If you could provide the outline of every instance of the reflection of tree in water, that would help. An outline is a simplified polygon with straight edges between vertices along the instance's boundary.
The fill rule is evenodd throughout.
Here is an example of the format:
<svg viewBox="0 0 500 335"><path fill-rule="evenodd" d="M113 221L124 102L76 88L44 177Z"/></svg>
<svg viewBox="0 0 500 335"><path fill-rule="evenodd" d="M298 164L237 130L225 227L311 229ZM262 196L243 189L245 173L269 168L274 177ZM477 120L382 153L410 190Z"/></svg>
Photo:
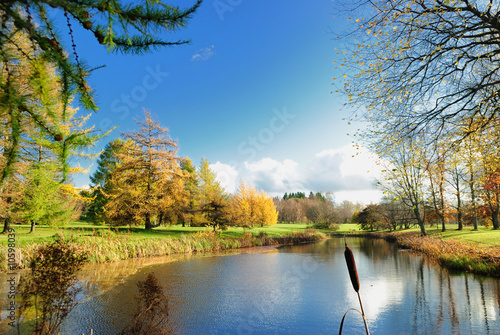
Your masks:
<svg viewBox="0 0 500 335"><path fill-rule="evenodd" d="M498 314L500 315L500 280L496 280L494 283L494 290L496 295L497 305Z"/></svg>
<svg viewBox="0 0 500 335"><path fill-rule="evenodd" d="M490 334L490 326L488 320L488 315L486 303L486 299L485 295L484 284L483 280L479 280L480 291L481 295L481 300L484 313L485 328L487 332L487 334Z"/></svg>
<svg viewBox="0 0 500 335"><path fill-rule="evenodd" d="M413 314L413 334L431 334L432 332L431 326L433 323L431 317L431 312L429 302L427 301L426 292L424 273L424 265L425 261L422 257L418 269L417 280L415 288L415 302Z"/></svg>
<svg viewBox="0 0 500 335"><path fill-rule="evenodd" d="M391 244L384 240L380 239L373 239L365 238L359 240L359 247L360 251L375 263L381 260L385 260L389 258L394 258L398 250Z"/></svg>
<svg viewBox="0 0 500 335"><path fill-rule="evenodd" d="M439 301L437 325L442 328L444 319L444 315L445 309L447 309L452 332L453 334L460 333L460 320L458 316L455 303L455 299L451 285L451 279L447 272L441 269L439 276ZM449 294L445 297L445 289L447 289Z"/></svg>

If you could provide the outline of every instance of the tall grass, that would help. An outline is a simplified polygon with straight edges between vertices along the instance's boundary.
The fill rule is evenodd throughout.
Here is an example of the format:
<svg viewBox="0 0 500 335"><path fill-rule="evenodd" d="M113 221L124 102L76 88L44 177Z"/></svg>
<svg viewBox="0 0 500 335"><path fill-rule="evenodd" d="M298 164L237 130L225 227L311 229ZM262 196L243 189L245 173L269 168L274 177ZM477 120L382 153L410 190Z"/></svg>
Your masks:
<svg viewBox="0 0 500 335"><path fill-rule="evenodd" d="M371 236L376 237L380 237L397 244L400 248L409 249L420 252L435 260L444 267L454 270L465 271L492 276L500 276L500 246L492 247L482 247L474 244L456 240L444 240L440 238L425 236L421 236L417 233L382 233Z"/></svg>
<svg viewBox="0 0 500 335"><path fill-rule="evenodd" d="M223 237L211 231L205 231L182 235L181 237L175 237L167 236L159 238L151 238L137 239L128 234L117 234L110 230L86 236L78 234L65 235L58 233L56 238L79 245L82 251L88 253L90 262L98 263L113 262L133 258L163 256L175 254L205 252L214 252L245 247L288 244L297 244L317 241L326 238L325 234L312 230L308 230L304 232L294 232L271 238L262 232L257 235L247 232L238 237ZM21 248L17 248L16 261L18 268L23 269L28 267L41 243L27 243ZM7 246L0 246L0 271L7 271Z"/></svg>

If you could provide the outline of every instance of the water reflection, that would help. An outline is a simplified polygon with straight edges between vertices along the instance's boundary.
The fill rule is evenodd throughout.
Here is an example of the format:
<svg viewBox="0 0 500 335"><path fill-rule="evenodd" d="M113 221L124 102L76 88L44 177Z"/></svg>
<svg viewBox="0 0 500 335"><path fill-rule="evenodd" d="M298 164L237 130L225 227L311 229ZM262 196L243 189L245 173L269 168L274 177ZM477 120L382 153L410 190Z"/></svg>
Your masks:
<svg viewBox="0 0 500 335"><path fill-rule="evenodd" d="M282 248L279 252L212 256L172 259L167 262L145 264L121 263L103 268L91 267L81 281L87 285L85 300L70 316L64 326L62 334L88 334L91 327L95 334L115 334L129 323L135 309L136 282L145 279L148 273L154 272L163 287L169 300L169 330L175 334L328 334L337 332L343 313L350 307L359 308L357 297L350 283L343 255L344 239L332 239L313 244ZM498 334L500 327L500 281L468 275L451 275L423 257L408 251L401 251L382 240L360 239L347 239L356 259L361 285L361 293L370 329L373 334ZM344 326L344 334L364 334L363 323L359 315L350 313Z"/></svg>

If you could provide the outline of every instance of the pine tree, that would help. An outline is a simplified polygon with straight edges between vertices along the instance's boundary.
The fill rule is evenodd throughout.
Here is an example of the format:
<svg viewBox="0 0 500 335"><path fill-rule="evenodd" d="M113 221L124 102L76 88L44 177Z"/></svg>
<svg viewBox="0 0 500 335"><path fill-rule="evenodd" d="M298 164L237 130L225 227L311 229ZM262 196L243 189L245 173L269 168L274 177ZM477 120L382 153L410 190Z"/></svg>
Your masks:
<svg viewBox="0 0 500 335"><path fill-rule="evenodd" d="M110 186L111 172L116 167L119 162L117 156L118 151L123 144L125 142L119 138L107 143L97 161L97 168L93 175L90 176L91 186L91 192L85 191L87 193L83 196L88 199L89 204L85 214L92 222L96 223L105 222L104 207L108 203L108 199L105 194L110 191Z"/></svg>

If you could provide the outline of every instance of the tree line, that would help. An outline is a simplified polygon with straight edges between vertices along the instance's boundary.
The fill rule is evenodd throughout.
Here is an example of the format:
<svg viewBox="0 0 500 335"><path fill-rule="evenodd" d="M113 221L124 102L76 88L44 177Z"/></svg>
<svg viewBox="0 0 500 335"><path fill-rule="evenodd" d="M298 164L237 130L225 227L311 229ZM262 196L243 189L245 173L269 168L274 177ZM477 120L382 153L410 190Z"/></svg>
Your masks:
<svg viewBox="0 0 500 335"><path fill-rule="evenodd" d="M363 122L366 127L359 127L356 133L360 144L366 146L380 157L385 173L379 185L389 198L408 210L425 236L425 224L439 224L444 231L447 223L453 221L460 230L464 224L470 224L476 229L481 222L499 230L500 191L498 176L500 172L498 137L500 126L498 103L500 84L498 80L500 48L496 42L500 27L497 19L500 14L500 5L492 1L476 1L410 0L412 1L378 2L363 1L354 3L344 1L340 10L346 21L346 34L338 37L346 41L345 57L337 68L341 73L337 91L346 94L348 108L352 109L351 120Z"/></svg>
<svg viewBox="0 0 500 335"><path fill-rule="evenodd" d="M274 202L278 211L278 221L288 223L311 223L317 228L335 229L337 224L344 223L348 223L352 222L353 215L363 207L360 203L355 203L345 200L341 204L336 204L332 193L328 193L324 194L320 192L314 193L312 192L306 197L304 192L287 193L281 198L275 197Z"/></svg>
<svg viewBox="0 0 500 335"><path fill-rule="evenodd" d="M91 189L81 193L88 201L83 213L85 217L94 222L112 225L144 225L145 229L151 229L164 224L180 224L194 226L210 226L214 229L235 226L251 227L258 226L267 226L276 224L278 215L272 199L262 191L258 192L251 186L241 181L238 190L233 195L229 195L216 178L216 174L210 169L209 162L203 158L200 167L196 168L188 157L177 156L178 144L168 136L168 128L163 128L152 116L149 112L145 112L143 119L137 121L140 130L125 133L119 138L109 143L99 157L97 170L91 177Z"/></svg>

